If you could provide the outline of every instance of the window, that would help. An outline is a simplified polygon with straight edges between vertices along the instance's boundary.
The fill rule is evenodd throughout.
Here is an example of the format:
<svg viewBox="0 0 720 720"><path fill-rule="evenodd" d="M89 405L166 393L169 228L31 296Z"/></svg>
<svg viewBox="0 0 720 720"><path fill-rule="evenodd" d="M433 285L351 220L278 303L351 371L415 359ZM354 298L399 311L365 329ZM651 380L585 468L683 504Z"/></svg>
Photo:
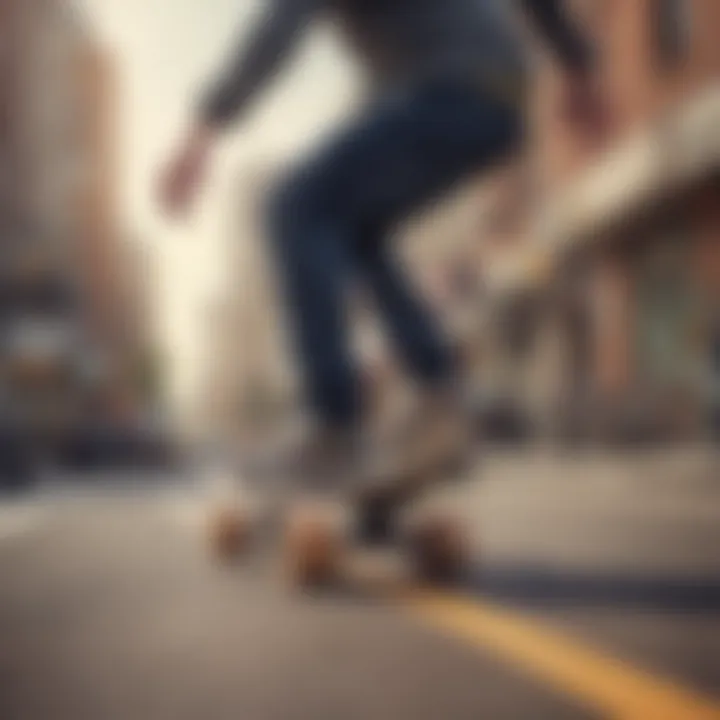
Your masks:
<svg viewBox="0 0 720 720"><path fill-rule="evenodd" d="M653 0L649 5L654 15L652 19L653 24L655 51L655 56L661 70L673 69L685 59L689 51L691 43L692 17L692 0Z"/></svg>

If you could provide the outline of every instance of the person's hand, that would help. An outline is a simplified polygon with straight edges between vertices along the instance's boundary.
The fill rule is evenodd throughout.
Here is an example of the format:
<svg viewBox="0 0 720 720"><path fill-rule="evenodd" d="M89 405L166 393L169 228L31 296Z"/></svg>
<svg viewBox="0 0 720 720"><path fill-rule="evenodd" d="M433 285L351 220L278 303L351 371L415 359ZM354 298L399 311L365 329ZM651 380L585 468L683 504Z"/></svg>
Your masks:
<svg viewBox="0 0 720 720"><path fill-rule="evenodd" d="M591 74L585 75L567 76L564 82L562 101L562 114L566 121L577 131L591 141L603 141L610 129L611 119L606 95L597 77Z"/></svg>
<svg viewBox="0 0 720 720"><path fill-rule="evenodd" d="M204 179L205 173L212 144L212 134L209 129L198 127L193 129L183 144L162 170L159 183L159 200L162 207L169 215L176 216L183 214L189 210Z"/></svg>

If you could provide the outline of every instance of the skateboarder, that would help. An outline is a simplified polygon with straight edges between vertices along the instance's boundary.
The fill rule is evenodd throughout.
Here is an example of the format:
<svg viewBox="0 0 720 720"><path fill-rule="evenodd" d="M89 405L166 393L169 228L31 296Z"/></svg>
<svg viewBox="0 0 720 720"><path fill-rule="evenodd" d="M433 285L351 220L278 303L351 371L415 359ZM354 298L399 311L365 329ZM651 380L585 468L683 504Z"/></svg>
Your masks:
<svg viewBox="0 0 720 720"><path fill-rule="evenodd" d="M400 221L470 175L502 163L522 147L524 113L529 93L531 63L517 28L510 0L267 0L267 8L255 31L204 96L188 136L162 175L161 192L165 207L176 214L188 207L199 187L212 150L223 131L241 119L264 86L280 68L311 21L327 16L335 20L368 72L370 91L365 110L295 167L267 201L267 228L290 318L295 349L309 404L318 422L284 458L287 466L306 475L366 477L358 460L374 455L363 451L363 396L349 345L344 310L345 292L357 281L372 297L402 365L417 383L421 407L395 447L400 458L409 447L426 452L426 460L441 463L463 451L466 426L451 347L393 255L390 233ZM600 104L593 71L593 52L558 0L526 0L520 3L539 36L545 40L564 77L566 99L580 121L598 119Z"/></svg>

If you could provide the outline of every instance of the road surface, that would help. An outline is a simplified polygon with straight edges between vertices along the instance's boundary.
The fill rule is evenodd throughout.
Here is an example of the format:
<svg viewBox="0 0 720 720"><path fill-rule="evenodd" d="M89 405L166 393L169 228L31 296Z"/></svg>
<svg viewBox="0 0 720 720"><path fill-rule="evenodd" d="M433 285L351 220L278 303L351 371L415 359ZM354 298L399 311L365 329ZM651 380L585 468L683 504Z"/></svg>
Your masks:
<svg viewBox="0 0 720 720"><path fill-rule="evenodd" d="M38 490L31 496L0 501L0 717L4 720L177 720L196 718L245 720L428 719L554 720L615 717L630 720L720 718L720 473L691 454L635 462L586 457L560 461L550 455L492 457L481 478L456 491L452 499L472 523L475 564L466 588L434 593L413 589L392 598L379 593L310 598L291 594L278 579L275 556L259 556L239 567L223 568L210 562L201 539L206 504L202 489L183 483L101 483L91 492L77 486Z"/></svg>

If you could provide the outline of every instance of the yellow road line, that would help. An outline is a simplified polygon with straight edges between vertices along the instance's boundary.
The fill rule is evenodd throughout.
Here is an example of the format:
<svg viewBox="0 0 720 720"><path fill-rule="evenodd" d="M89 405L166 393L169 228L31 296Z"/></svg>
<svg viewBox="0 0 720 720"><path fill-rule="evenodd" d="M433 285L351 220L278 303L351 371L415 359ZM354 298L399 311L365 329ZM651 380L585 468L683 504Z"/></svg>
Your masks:
<svg viewBox="0 0 720 720"><path fill-rule="evenodd" d="M589 648L510 611L486 602L418 590L401 594L401 602L414 614L430 624L473 644L502 656L512 664L590 709L617 720L720 720L720 702L703 696L666 679L655 676Z"/></svg>

